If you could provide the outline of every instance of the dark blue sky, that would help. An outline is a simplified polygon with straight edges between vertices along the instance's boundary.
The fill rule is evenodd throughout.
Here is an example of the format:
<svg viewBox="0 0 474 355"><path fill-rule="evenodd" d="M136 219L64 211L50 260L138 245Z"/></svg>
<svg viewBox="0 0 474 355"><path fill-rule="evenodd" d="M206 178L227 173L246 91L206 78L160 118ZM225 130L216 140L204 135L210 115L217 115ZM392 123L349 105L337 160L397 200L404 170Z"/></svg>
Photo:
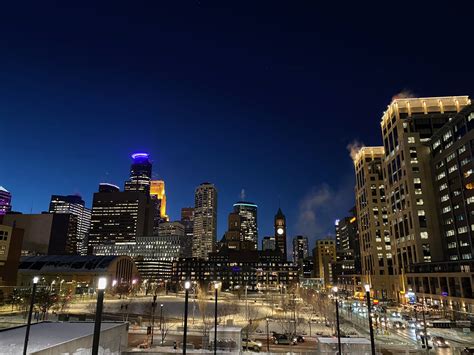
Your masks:
<svg viewBox="0 0 474 355"><path fill-rule="evenodd" d="M13 193L13 209L25 212L47 210L50 194L80 193L90 206L92 195L101 180L122 185L127 176L132 152L144 149L152 155L156 176L166 180L170 216L178 219L180 207L192 205L194 188L203 181L213 181L219 189L219 237L225 232L227 215L244 188L248 199L259 205L260 236L272 234L273 216L280 204L287 217L290 237L302 231L313 240L333 231L333 220L343 216L353 203L353 167L345 146L355 140L371 145L380 143L380 116L394 94L406 89L419 96L471 94L474 83L472 37L472 5L459 3L443 10L435 5L400 7L395 3L366 7L360 1L350 7L340 2L322 5L318 2L206 2L101 2L101 6L80 2L71 4L34 1L0 5L0 183Z"/></svg>

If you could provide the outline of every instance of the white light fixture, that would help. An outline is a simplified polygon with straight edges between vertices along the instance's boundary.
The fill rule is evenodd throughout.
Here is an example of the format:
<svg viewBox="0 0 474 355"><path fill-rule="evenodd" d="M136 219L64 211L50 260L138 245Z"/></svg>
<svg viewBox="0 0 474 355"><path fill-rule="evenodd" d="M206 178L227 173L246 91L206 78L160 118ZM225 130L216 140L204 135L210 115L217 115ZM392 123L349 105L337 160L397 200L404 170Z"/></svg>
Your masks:
<svg viewBox="0 0 474 355"><path fill-rule="evenodd" d="M35 276L33 279L33 284L37 284L39 280L39 277Z"/></svg>
<svg viewBox="0 0 474 355"><path fill-rule="evenodd" d="M191 282L189 281L185 281L185 282L184 286L186 290L189 290L191 287Z"/></svg>
<svg viewBox="0 0 474 355"><path fill-rule="evenodd" d="M160 304L160 307L163 307L163 304Z"/></svg>
<svg viewBox="0 0 474 355"><path fill-rule="evenodd" d="M113 280L112 283L112 287L115 287L117 284L117 280Z"/></svg>
<svg viewBox="0 0 474 355"><path fill-rule="evenodd" d="M334 293L337 293L338 291L338 287L336 286L335 285L332 289Z"/></svg>
<svg viewBox="0 0 474 355"><path fill-rule="evenodd" d="M104 277L100 277L98 281L98 289L100 290L104 290L106 287L107 283L107 279Z"/></svg>
<svg viewBox="0 0 474 355"><path fill-rule="evenodd" d="M370 292L370 285L368 284L366 284L364 285L365 289L366 292Z"/></svg>
<svg viewBox="0 0 474 355"><path fill-rule="evenodd" d="M214 285L214 287L216 290L220 287L220 283L219 282L215 282Z"/></svg>

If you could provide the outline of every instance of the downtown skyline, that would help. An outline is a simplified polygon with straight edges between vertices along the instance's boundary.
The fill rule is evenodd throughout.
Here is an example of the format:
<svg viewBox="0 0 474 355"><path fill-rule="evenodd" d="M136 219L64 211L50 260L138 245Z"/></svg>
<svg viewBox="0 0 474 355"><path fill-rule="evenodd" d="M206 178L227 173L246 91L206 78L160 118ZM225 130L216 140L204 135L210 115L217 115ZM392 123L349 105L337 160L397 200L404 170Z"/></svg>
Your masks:
<svg viewBox="0 0 474 355"><path fill-rule="evenodd" d="M233 9L198 3L183 7L170 5L139 6L131 10L119 2L109 16L93 17L87 5L81 8L58 7L53 10L37 5L22 9L5 4L2 48L10 54L0 59L3 69L0 96L2 129L12 133L1 140L2 151L14 151L0 156L0 183L13 194L13 208L25 213L46 211L51 194L80 194L90 208L92 196L100 182L107 181L120 185L127 176L130 153L142 150L150 153L159 179L166 180L169 213L172 220L179 219L180 207L192 206L195 186L205 181L214 182L219 192L218 215L218 240L224 234L228 214L244 188L247 199L259 205L259 238L272 234L273 215L280 204L287 217L289 235L306 234L312 242L334 232L334 220L345 215L354 204L353 164L346 147L355 141L371 146L380 144L380 117L394 95L407 88L419 97L470 93L474 76L468 60L471 56L432 56L417 50L418 41L408 41L396 56L393 52L393 41L399 38L423 37L427 47L444 40L460 47L465 42L468 23L458 14L457 28L440 28L430 21L415 28L391 28L380 26L386 9L349 9L336 27L324 14L334 11L333 5L291 7L275 3L271 9L263 4ZM359 48L361 38L365 38L364 49Z"/></svg>

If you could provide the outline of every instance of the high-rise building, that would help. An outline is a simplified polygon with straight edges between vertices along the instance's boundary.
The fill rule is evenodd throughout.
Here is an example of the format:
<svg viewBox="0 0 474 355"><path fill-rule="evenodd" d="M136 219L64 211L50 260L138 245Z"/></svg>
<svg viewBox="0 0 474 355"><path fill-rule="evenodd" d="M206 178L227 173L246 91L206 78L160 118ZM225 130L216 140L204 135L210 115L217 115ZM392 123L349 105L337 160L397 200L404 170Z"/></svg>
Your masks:
<svg viewBox="0 0 474 355"><path fill-rule="evenodd" d="M301 266L304 259L308 257L308 238L304 236L300 235L293 237L293 261L296 265Z"/></svg>
<svg viewBox="0 0 474 355"><path fill-rule="evenodd" d="M166 203L165 182L162 180L152 180L150 187L150 195L152 199L154 214L154 234L157 234L159 227L160 223L169 221L169 217L166 213Z"/></svg>
<svg viewBox="0 0 474 355"><path fill-rule="evenodd" d="M129 180L125 182L125 191L142 191L148 193L150 192L150 184L152 173L152 165L149 159L149 154L145 153L133 153L132 156L133 162L130 169L130 176Z"/></svg>
<svg viewBox="0 0 474 355"><path fill-rule="evenodd" d="M91 214L91 210L85 207L85 204L81 196L73 195L62 196L60 195L52 195L49 208L49 213L64 214L70 214L76 217L75 220L75 226L76 230L72 236L71 234L71 239L68 244L72 254L83 255L87 254L87 240L90 228Z"/></svg>
<svg viewBox="0 0 474 355"><path fill-rule="evenodd" d="M257 210L258 206L252 202L239 201L233 205L235 214L236 212L240 217L240 241L253 244L253 248L255 251L258 247L258 233L257 214Z"/></svg>
<svg viewBox="0 0 474 355"><path fill-rule="evenodd" d="M0 186L0 215L4 215L11 211L11 193L4 188L5 187Z"/></svg>
<svg viewBox="0 0 474 355"><path fill-rule="evenodd" d="M275 236L265 236L262 241L262 250L264 251L271 250L275 250L276 248L276 243Z"/></svg>
<svg viewBox="0 0 474 355"><path fill-rule="evenodd" d="M358 223L356 215L355 206L351 211L351 215L336 221L335 225L336 239L336 252L337 260L335 265L334 274L335 278L343 277L349 275L358 275L361 273L360 250L358 227Z"/></svg>
<svg viewBox="0 0 474 355"><path fill-rule="evenodd" d="M181 218L180 222L184 227L186 246L183 252L183 257L187 258L188 257L192 257L193 232L194 228L194 208L190 207L186 207L181 209Z"/></svg>
<svg viewBox="0 0 474 355"><path fill-rule="evenodd" d="M279 208L274 218L274 232L276 244L276 248L278 248L281 252L282 253L285 260L287 259L287 255L286 234L286 218L284 214L282 213L281 208Z"/></svg>
<svg viewBox="0 0 474 355"><path fill-rule="evenodd" d="M91 227L88 240L89 252L91 252L94 245L121 242L134 242L137 236L147 236L152 235L152 224L153 220L152 216L150 198L149 194L142 191L119 191L116 186L109 184L100 184L98 193L94 193L92 206Z"/></svg>
<svg viewBox="0 0 474 355"><path fill-rule="evenodd" d="M321 240L317 240L315 248L313 249L314 265L314 277L319 278L323 280L325 286L329 286L333 284L332 265L336 260L336 248L334 239L323 239Z"/></svg>
<svg viewBox="0 0 474 355"><path fill-rule="evenodd" d="M442 240L445 237L440 235L438 215L436 208L435 193L431 177L432 173L430 154L430 140L435 132L444 126L454 116L470 103L468 96L451 96L447 97L413 98L394 99L383 115L381 124L384 146L383 167L385 174L385 181L388 210L388 216L392 238L392 248L391 252L396 258L397 273L403 274L411 264L416 263L439 261L443 259ZM447 164L452 171L440 171L436 179L440 181L446 178L446 174L457 174L456 169L452 164ZM446 137L447 145L451 137Z"/></svg>
<svg viewBox="0 0 474 355"><path fill-rule="evenodd" d="M430 138L431 155L432 181L434 187L439 223L440 235L445 261L459 261L472 260L474 255L474 167L473 163L474 145L474 105L468 105L457 114L453 115L451 119Z"/></svg>
<svg viewBox="0 0 474 355"><path fill-rule="evenodd" d="M16 213L2 216L4 225L19 228L24 230L21 248L21 252L23 256L32 255L58 255L75 254L76 251L74 241L77 230L77 216L68 213L58 214L47 213L37 214L26 214Z"/></svg>
<svg viewBox="0 0 474 355"><path fill-rule="evenodd" d="M394 264L387 209L387 201L383 177L383 171L382 167L384 155L384 147L364 147L357 154L354 161L356 180L355 190L357 215L359 219L358 225L360 242L361 265L362 273L365 277L364 282L370 283L376 295L383 297L389 296L393 298L396 292L393 280L394 270Z"/></svg>
<svg viewBox="0 0 474 355"><path fill-rule="evenodd" d="M217 227L217 190L213 184L205 182L198 186L195 191L194 225L193 242L193 257L208 259L208 253L213 252L216 241Z"/></svg>

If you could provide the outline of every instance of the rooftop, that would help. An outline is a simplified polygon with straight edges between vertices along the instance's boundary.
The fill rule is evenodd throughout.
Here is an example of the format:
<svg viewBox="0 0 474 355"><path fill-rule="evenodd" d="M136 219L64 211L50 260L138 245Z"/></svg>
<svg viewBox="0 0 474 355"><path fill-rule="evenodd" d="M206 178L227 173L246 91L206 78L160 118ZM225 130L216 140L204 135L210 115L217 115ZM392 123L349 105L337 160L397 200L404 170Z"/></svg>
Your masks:
<svg viewBox="0 0 474 355"><path fill-rule="evenodd" d="M118 256L99 256L89 255L85 256L65 255L49 255L45 256L32 256L22 257L20 260L19 271L24 270L36 271L40 273L49 272L68 272L72 269L76 272L91 272L106 271L111 263L117 258L121 258Z"/></svg>

